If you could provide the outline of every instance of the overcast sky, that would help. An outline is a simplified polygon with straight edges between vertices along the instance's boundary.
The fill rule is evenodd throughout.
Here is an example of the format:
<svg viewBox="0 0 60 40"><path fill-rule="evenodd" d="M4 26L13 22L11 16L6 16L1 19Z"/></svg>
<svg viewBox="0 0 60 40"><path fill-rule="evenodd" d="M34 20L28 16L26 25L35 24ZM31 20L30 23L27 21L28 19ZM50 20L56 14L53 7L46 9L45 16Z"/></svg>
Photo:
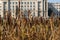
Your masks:
<svg viewBox="0 0 60 40"><path fill-rule="evenodd" d="M48 2L54 2L52 3L56 2L59 2L60 4L60 0L48 0Z"/></svg>

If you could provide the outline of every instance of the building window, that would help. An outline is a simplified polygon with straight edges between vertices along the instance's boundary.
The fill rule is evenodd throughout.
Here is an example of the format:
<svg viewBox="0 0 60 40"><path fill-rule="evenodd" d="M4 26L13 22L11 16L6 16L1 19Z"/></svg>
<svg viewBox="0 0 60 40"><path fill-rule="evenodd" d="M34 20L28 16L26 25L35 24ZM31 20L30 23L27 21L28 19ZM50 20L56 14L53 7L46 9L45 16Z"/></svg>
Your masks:
<svg viewBox="0 0 60 40"><path fill-rule="evenodd" d="M14 5L14 2L13 3Z"/></svg>
<svg viewBox="0 0 60 40"><path fill-rule="evenodd" d="M29 6L32 7L32 5Z"/></svg>
<svg viewBox="0 0 60 40"><path fill-rule="evenodd" d="M23 2L20 3L23 4Z"/></svg>
<svg viewBox="0 0 60 40"><path fill-rule="evenodd" d="M32 2L29 3L32 4Z"/></svg>
<svg viewBox="0 0 60 40"><path fill-rule="evenodd" d="M26 6L29 7L29 6L30 5Z"/></svg>
<svg viewBox="0 0 60 40"><path fill-rule="evenodd" d="M29 2L26 3L29 4Z"/></svg>
<svg viewBox="0 0 60 40"><path fill-rule="evenodd" d="M17 5L17 2L16 3Z"/></svg>
<svg viewBox="0 0 60 40"><path fill-rule="evenodd" d="M40 8L37 9L40 10Z"/></svg>
<svg viewBox="0 0 60 40"><path fill-rule="evenodd" d="M35 7L35 5L32 6Z"/></svg>
<svg viewBox="0 0 60 40"><path fill-rule="evenodd" d="M32 3L35 4L35 2Z"/></svg>
<svg viewBox="0 0 60 40"><path fill-rule="evenodd" d="M32 9L35 10L35 8Z"/></svg>
<svg viewBox="0 0 60 40"><path fill-rule="evenodd" d="M26 6L27 5L23 6L26 7Z"/></svg>
<svg viewBox="0 0 60 40"><path fill-rule="evenodd" d="M26 4L26 2L23 3Z"/></svg>
<svg viewBox="0 0 60 40"><path fill-rule="evenodd" d="M20 6L23 7L23 5Z"/></svg>
<svg viewBox="0 0 60 40"><path fill-rule="evenodd" d="M7 2L4 2L4 4L7 4Z"/></svg>

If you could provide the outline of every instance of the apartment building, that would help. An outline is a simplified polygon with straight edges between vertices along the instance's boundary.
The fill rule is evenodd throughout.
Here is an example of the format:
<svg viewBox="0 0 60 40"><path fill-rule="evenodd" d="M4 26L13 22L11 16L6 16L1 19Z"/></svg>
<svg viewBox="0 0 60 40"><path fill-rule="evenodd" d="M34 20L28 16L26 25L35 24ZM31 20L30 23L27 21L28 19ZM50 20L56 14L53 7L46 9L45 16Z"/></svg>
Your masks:
<svg viewBox="0 0 60 40"><path fill-rule="evenodd" d="M27 13L29 9L31 11L31 15L34 17L35 16L41 16L46 18L47 16L48 18L48 4L47 0L20 0L20 6L20 10L22 10L24 14L28 14ZM4 16L2 15L6 12L4 11L10 11L13 18L13 14L15 18L16 16L16 6L18 6L19 5L19 1L17 0L0 0L0 14L2 18Z"/></svg>
<svg viewBox="0 0 60 40"><path fill-rule="evenodd" d="M3 4L1 0L0 2L0 14L2 18L3 16Z"/></svg>
<svg viewBox="0 0 60 40"><path fill-rule="evenodd" d="M54 12L56 17L60 17L60 3L48 3L48 8L52 8L50 9Z"/></svg>

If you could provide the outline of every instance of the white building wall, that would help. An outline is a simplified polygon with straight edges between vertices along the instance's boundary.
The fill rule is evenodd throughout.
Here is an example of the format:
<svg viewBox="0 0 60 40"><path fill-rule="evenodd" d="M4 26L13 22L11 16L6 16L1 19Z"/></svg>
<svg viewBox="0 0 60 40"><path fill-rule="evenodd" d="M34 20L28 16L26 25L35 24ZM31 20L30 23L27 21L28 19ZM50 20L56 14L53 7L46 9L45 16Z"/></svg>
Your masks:
<svg viewBox="0 0 60 40"><path fill-rule="evenodd" d="M10 8L10 11L12 15L12 17L16 18L16 14L15 16L16 10L16 5L18 5L18 1L10 1L10 3L8 4L8 1L3 1L7 3L6 4L4 3L5 6L4 7L5 11L8 11L9 7ZM9 5L10 5L10 7L8 6Z"/></svg>
<svg viewBox="0 0 60 40"><path fill-rule="evenodd" d="M0 14L2 18L3 16L3 1L0 1Z"/></svg>
<svg viewBox="0 0 60 40"><path fill-rule="evenodd" d="M34 0L34 1L30 0L29 1L24 1L24 0L20 1L23 2L23 4L20 4L21 6L24 6L20 8L20 9L22 8L23 9L23 12L26 9L28 11L29 10L31 11L31 14L33 14L35 12L35 16L38 16L38 1L36 1ZM33 4L33 2L36 4ZM26 2L26 4L24 4ZM27 3L29 3L28 5ZM33 6L35 6L34 8ZM30 6L28 7L28 6ZM32 3L32 4L31 3ZM25 7L26 6L26 7ZM35 9L35 10L34 10Z"/></svg>
<svg viewBox="0 0 60 40"><path fill-rule="evenodd" d="M20 0L20 9L22 9L24 11L26 9L26 10L31 10L31 14L34 16L35 15L35 16L38 16L38 12L39 10L38 10L38 1L42 2L40 3L40 6L39 9L40 9L40 13L39 12L40 16L43 16L43 0ZM10 11L12 13L12 17L16 17L16 5L18 5L18 0L10 0ZM9 4L8 4L8 0L2 0L3 1L2 5L3 4L2 7L4 7L2 9L5 9L5 11L8 11L8 8L9 6L8 6ZM44 14L46 14L46 16L43 17L47 17L48 15L47 14L49 14L47 13L47 14L45 13ZM24 4L26 2L26 3L29 2L29 4ZM21 4L21 2L23 2L23 4ZM32 4L30 4L30 2L32 2ZM35 2L35 4L33 4L33 2ZM6 2L6 4L3 3ZM45 3L44 3L44 6L45 6ZM1 13L1 16L3 13ZM35 6L34 8L33 6ZM4 10L1 10L4 11ZM4 5L6 5L4 6ZM25 6L27 6L25 7ZM23 7L22 6L23 6ZM29 7L28 7L29 6ZM32 6L32 7L31 6Z"/></svg>

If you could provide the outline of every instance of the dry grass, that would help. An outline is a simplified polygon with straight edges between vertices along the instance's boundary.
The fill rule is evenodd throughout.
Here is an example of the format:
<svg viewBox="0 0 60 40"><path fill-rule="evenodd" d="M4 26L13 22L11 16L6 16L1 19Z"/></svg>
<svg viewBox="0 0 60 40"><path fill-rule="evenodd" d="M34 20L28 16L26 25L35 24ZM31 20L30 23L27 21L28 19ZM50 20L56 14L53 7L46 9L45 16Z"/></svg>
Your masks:
<svg viewBox="0 0 60 40"><path fill-rule="evenodd" d="M37 18L37 17L32 19L31 17L31 20L27 19L23 17L22 19L18 19L17 17L17 19L13 19L13 18L9 16L9 17L2 20L0 17L0 40L60 40L60 18L55 19L53 18L48 19L46 20L43 18Z"/></svg>

